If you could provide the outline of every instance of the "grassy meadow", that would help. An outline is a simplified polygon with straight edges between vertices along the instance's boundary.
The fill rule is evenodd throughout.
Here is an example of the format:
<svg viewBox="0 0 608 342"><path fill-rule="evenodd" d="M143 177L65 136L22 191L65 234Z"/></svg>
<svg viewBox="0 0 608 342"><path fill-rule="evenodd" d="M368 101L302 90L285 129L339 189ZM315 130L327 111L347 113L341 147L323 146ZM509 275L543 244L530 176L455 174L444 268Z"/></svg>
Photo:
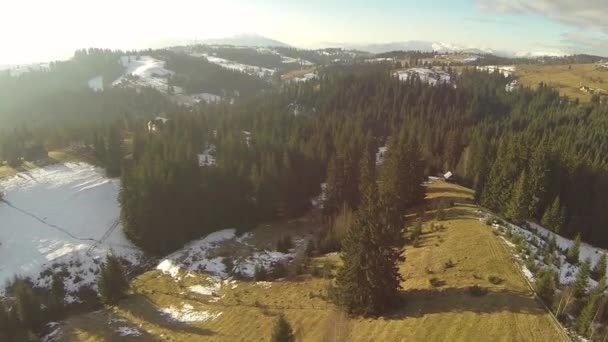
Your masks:
<svg viewBox="0 0 608 342"><path fill-rule="evenodd" d="M294 329L297 341L561 341L566 339L525 282L515 261L500 238L479 220L470 190L449 183L435 182L428 187L423 232L415 247L408 244L405 254L406 259L400 268L403 278L403 304L393 312L381 318L348 317L324 299L331 275L340 264L339 256L331 254L314 258L312 264L325 271L314 276L307 274L276 282L224 281L211 296L193 292L190 286L218 284L216 280L204 274L180 274L179 280L155 270L140 275L131 283L131 294L116 306L70 318L61 323L59 341L269 341L273 323L279 313L284 313ZM275 239L287 230L302 232L319 228L318 220L309 215L299 220L262 225L254 231L258 238ZM186 323L170 320L158 310L171 307L176 308L188 307L197 312L204 312L213 317L205 321ZM455 204L444 211L445 219L436 222L435 204L442 199ZM121 326L138 329L140 336L121 336L117 331Z"/></svg>

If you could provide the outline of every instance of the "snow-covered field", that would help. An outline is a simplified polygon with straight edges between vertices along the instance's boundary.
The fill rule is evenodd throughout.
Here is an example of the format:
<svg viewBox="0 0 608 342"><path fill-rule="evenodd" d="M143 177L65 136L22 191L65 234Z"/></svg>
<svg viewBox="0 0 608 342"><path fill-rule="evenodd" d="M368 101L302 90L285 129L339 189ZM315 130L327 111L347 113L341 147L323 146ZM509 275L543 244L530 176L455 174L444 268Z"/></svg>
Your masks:
<svg viewBox="0 0 608 342"><path fill-rule="evenodd" d="M210 63L216 64L224 68L238 71L263 78L268 77L273 75L276 70L257 66L244 64L218 57L207 54L201 54L195 53L191 56L198 57L203 57L207 59Z"/></svg>
<svg viewBox="0 0 608 342"><path fill-rule="evenodd" d="M412 77L418 76L421 81L430 85L434 86L438 84L446 83L447 84L451 83L451 79L450 74L444 71L440 70L431 69L423 68L411 68L406 70L401 70L394 72L394 76L400 78L398 79L402 81L406 81Z"/></svg>
<svg viewBox="0 0 608 342"><path fill-rule="evenodd" d="M477 70L482 70L490 72L494 72L497 71L503 74L505 76L503 77L508 77L514 74L516 70L516 67L512 65L508 66L501 66L491 65L489 66L477 66Z"/></svg>
<svg viewBox="0 0 608 342"><path fill-rule="evenodd" d="M531 256L521 255L516 255L522 262L522 271L527 278L533 282L535 277L533 273L523 264L527 258L534 257L536 265L540 267L551 267L559 276L559 280L560 284L566 285L573 282L579 269L579 265L573 265L566 260L565 252L575 243L573 241L557 234L533 222L528 222L529 229L528 229L509 223L500 224L496 223L492 224L493 228L504 234L510 231L513 236L517 235L521 236L522 240L530 251ZM596 265L600 257L606 251L585 243L581 243L579 255L580 263L589 257L592 268ZM547 247L548 242L554 236L559 250L557 262L551 265L546 265L543 260L543 255L539 251ZM590 277L588 283L590 288L596 287L597 282ZM510 246L515 248L515 244L508 240L503 235L503 239ZM485 213L480 220L486 220L488 216Z"/></svg>
<svg viewBox="0 0 608 342"><path fill-rule="evenodd" d="M62 270L68 274L65 280L66 289L71 293L65 300L70 301L74 300L73 294L82 286L90 286L96 289L96 274L102 261L110 250L116 255L122 256L132 264L138 263L141 252L128 241L123 232L119 219L119 206L117 200L120 181L106 178L102 169L85 163L67 163L52 165L26 172L22 172L12 177L0 180L0 188L5 194L5 202L0 202L0 284L1 289L5 282L17 275L31 277L37 286L45 287L50 285L51 273L47 271L43 277L38 277L42 271L50 269L57 272Z"/></svg>
<svg viewBox="0 0 608 342"><path fill-rule="evenodd" d="M167 82L167 78L174 74L174 72L165 68L166 61L156 59L149 56L121 56L120 62L125 69L124 75L120 77L111 84L115 86L131 82L137 85L151 87L163 92L167 92L168 87ZM174 89L174 93L180 93L182 89L178 89Z"/></svg>
<svg viewBox="0 0 608 342"><path fill-rule="evenodd" d="M273 264L281 262L286 262L294 257L295 250L291 253L283 253L275 251L260 250L252 246L248 241L252 236L251 232L237 238L235 229L226 229L212 233L201 239L190 242L181 249L169 255L159 262L157 269L179 281L191 272L204 272L224 278L228 277L229 273L237 273L246 277L253 277L256 265L261 265L270 270ZM225 257L217 255L213 252L226 243L233 243L240 256L236 256L232 259L234 266L233 270L227 270L224 261ZM303 244L304 240L295 240L294 244L299 247Z"/></svg>
<svg viewBox="0 0 608 342"><path fill-rule="evenodd" d="M304 66L312 66L315 64L307 60L300 58L295 58L284 56L281 55L282 63L287 64L297 63L298 64Z"/></svg>

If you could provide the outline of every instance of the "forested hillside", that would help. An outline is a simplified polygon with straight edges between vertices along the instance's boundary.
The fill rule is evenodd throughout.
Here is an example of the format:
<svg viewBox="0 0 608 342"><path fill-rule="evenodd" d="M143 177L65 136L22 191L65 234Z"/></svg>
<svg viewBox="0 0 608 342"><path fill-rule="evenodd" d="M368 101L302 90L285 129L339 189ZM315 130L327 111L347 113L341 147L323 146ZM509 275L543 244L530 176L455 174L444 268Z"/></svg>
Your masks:
<svg viewBox="0 0 608 342"><path fill-rule="evenodd" d="M357 177L348 175L349 170L357 170L364 145L371 140L374 149L386 145L388 138L400 132L419 145L427 175L452 170L477 191L477 198L482 204L515 220L535 219L570 237L579 232L585 240L607 247L608 235L601 230L608 220L604 207L607 200L607 105L602 103L580 104L562 97L553 89L542 85L535 90L504 91L504 87L510 80L499 74L466 70L454 75L455 85L428 86L414 78L404 82L392 77L388 65L352 64L321 68L319 81L273 87L266 82L267 91L235 104L200 105L188 110L181 109L153 90L110 89L100 93L64 86L55 94L40 95L41 90L22 93L32 95L32 101L3 101L5 111L21 119L21 129L3 134L4 160L14 146L29 140L48 146L65 145L75 141L93 146L93 137L111 123L134 135L133 160L125 162L126 176L148 178L140 181L160 191L162 185L177 196L194 196L194 187L183 191L168 184L172 178L193 179L189 184L199 184L198 196L214 187L226 198L225 206L213 211L217 214L242 208L245 217L255 217L255 221L298 212L306 208L308 199L320 191L319 184L325 181L329 165L344 165L344 177L356 183ZM197 76L197 67L222 69L190 56L164 51L169 67L179 71L172 81L198 92L208 76ZM8 89L31 83L28 78L52 79L55 74L83 80L92 74L60 73L55 66L49 71L2 79ZM70 63L75 71L80 59L102 65L108 74L119 72L108 59L115 54L108 52L83 53ZM232 222L218 217L202 225L201 218L192 218L190 232L175 239L182 241ZM145 119L162 114L172 119L161 133L144 132ZM199 168L196 156L213 144L217 165ZM234 83L247 90L244 75L234 72ZM146 215L142 212L132 217L135 228ZM48 121L58 123L59 128L40 124ZM193 200L196 211L205 206ZM251 224L251 219L243 219L243 225Z"/></svg>

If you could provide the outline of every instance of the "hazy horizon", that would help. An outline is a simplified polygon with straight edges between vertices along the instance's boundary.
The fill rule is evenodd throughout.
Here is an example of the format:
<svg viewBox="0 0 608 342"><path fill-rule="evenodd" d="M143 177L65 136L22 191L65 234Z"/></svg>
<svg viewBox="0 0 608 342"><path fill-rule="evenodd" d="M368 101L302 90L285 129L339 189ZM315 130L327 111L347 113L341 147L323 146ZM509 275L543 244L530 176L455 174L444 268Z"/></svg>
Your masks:
<svg viewBox="0 0 608 342"><path fill-rule="evenodd" d="M125 2L110 0L96 4L72 0L49 1L25 0L2 5L7 14L0 25L5 52L0 57L0 65L40 62L69 58L76 49L92 47L119 49L134 49L155 48L203 39L227 37L245 33L253 33L270 38L301 48L316 48L334 44L359 45L417 40L443 42L465 48L487 48L499 51L557 54L585 53L606 56L608 51L608 7L599 0L580 1L575 4L566 0L437 0L425 2L382 0L371 2L358 0L326 2L315 0L305 2L242 0L220 3L208 1L179 0L169 3L154 1L137 1Z"/></svg>

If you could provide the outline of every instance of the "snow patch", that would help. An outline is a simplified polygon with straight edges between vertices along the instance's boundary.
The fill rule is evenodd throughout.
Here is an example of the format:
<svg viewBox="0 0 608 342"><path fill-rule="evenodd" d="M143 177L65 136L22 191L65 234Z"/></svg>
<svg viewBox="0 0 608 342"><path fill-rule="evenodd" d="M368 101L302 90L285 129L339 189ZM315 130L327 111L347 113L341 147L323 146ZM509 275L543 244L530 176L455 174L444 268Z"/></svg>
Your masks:
<svg viewBox="0 0 608 342"><path fill-rule="evenodd" d="M100 75L90 79L87 83L88 83L88 87L92 90L96 92L105 90L104 89L103 86L103 76Z"/></svg>
<svg viewBox="0 0 608 342"><path fill-rule="evenodd" d="M444 71L440 70L431 69L423 68L411 68L406 70L400 70L393 73L394 76L398 78L402 81L406 81L413 77L417 77L424 83L434 86L438 84L451 84L451 78L450 74Z"/></svg>
<svg viewBox="0 0 608 342"><path fill-rule="evenodd" d="M502 73L504 77L508 77L514 74L516 70L516 68L514 65L506 66L488 65L490 66L477 66L476 68L479 70L490 72L497 72Z"/></svg>
<svg viewBox="0 0 608 342"><path fill-rule="evenodd" d="M115 86L130 84L138 85L144 87L151 87L166 93L168 90L168 78L174 74L174 72L165 68L166 61L156 59L149 56L121 56L120 61L125 69L124 75L120 77L111 84ZM178 87L173 87L173 93L178 93L183 90Z"/></svg>
<svg viewBox="0 0 608 342"><path fill-rule="evenodd" d="M160 312L170 320L179 322L184 323L201 322L205 322L210 320L214 320L221 316L222 312L199 311L195 311L193 306L188 304L183 304L182 308L178 308L173 306L166 308L161 309Z"/></svg>
<svg viewBox="0 0 608 342"><path fill-rule="evenodd" d="M133 337L137 337L142 335L142 333L138 330L134 328L130 327L122 326L123 327L119 327L114 331L116 332L121 336L125 337L129 337L129 336Z"/></svg>
<svg viewBox="0 0 608 342"><path fill-rule="evenodd" d="M204 166L211 166L216 165L216 160L214 155L216 150L216 146L212 144L211 144L200 154L198 154L198 158L199 166L203 167Z"/></svg>
<svg viewBox="0 0 608 342"><path fill-rule="evenodd" d="M206 53L203 54L195 53L191 55L197 57L202 57L206 58L209 62L220 66L224 68L241 72L245 73L262 78L265 78L273 75L277 71L274 69L266 68L257 66L244 64L218 57L210 55Z"/></svg>

